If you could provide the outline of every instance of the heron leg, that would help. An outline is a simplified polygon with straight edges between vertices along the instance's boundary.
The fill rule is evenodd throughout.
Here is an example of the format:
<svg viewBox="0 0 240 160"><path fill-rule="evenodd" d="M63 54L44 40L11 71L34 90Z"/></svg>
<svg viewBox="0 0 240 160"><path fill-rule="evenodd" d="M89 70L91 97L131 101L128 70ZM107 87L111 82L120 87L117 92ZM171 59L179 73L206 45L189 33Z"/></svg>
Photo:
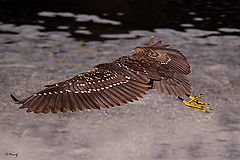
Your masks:
<svg viewBox="0 0 240 160"><path fill-rule="evenodd" d="M190 100L187 101L182 98L183 97L178 97L178 99L179 99L187 106L191 108L193 108L203 112L207 112L208 114L209 110L213 110L212 109L210 106L206 106L210 104L207 103L202 101L200 101L197 99L203 96L202 94L195 96L194 97L189 95L190 94L186 94L187 98L188 96Z"/></svg>
<svg viewBox="0 0 240 160"><path fill-rule="evenodd" d="M191 99L190 101L193 102L191 101L198 103L196 104L208 105L210 104L202 101L200 101L197 99L203 96L203 94L202 94L195 96L194 97L188 94L185 95ZM208 109L210 109L209 107Z"/></svg>

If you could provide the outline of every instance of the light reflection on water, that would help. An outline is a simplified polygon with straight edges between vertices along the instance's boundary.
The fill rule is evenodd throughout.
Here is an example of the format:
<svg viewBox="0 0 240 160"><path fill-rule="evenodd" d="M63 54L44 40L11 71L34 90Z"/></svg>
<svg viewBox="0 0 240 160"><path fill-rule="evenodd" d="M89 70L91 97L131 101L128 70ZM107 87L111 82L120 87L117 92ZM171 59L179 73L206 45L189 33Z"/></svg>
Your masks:
<svg viewBox="0 0 240 160"><path fill-rule="evenodd" d="M100 18L100 17L96 15L82 14L75 14L68 12L54 12L46 11L42 11L37 14L41 17L49 17L54 19L55 17L72 18L75 22L79 23L79 26L73 32L74 34L78 34L79 36L84 35L90 36L94 36L95 33L92 33L96 31L92 31L86 26L83 25L87 23L91 23L91 25L96 25L94 24L102 25L100 24L107 25L113 25L113 26L117 25L121 25L121 22L104 18ZM103 34L99 36L101 37L99 38L113 38L111 39L126 38L119 35L113 36L104 36ZM66 25L64 26L60 25L62 26L57 26L57 29L62 30L64 30L68 32L68 31L72 29L68 26ZM119 13L116 15L123 16L123 13ZM106 16L108 14L103 14L103 16Z"/></svg>
<svg viewBox="0 0 240 160"><path fill-rule="evenodd" d="M149 28L147 27L142 27L143 29L136 27L135 28L130 26L128 30L125 25L129 25L123 22L107 18L110 14L104 13L102 15L86 14L77 14L68 12L41 11L37 13L36 12L37 20L33 20L37 26L42 26L41 30L42 32L55 31L62 31L70 33L70 36L78 40L100 40L123 39L132 39L140 37L130 33L140 30L151 31L158 28L157 25ZM198 30L198 24L195 24L195 22L200 24L204 23L208 23L211 19L210 17L203 17L205 18L200 17L194 12L187 13L192 16L192 23L179 23L177 27L184 32L186 32L189 30ZM240 31L238 28L228 28L223 26L213 30L206 30L214 33L215 36L228 35L239 35ZM6 25L16 25L8 23L1 22L1 33L7 32L7 28ZM117 13L116 16L120 17L124 17L126 15L123 13ZM161 28L161 20L156 22ZM220 17L225 17L226 15L224 14ZM20 24L23 25L29 25L27 24ZM31 24L31 21L28 22Z"/></svg>
<svg viewBox="0 0 240 160"><path fill-rule="evenodd" d="M73 18L76 20L74 21L91 23L91 25L97 24L116 25L121 25L121 22L116 21L107 19L104 19L94 15L80 14L76 14L65 12L51 12L43 11L38 13L39 16L44 17L49 17L53 19L58 16L62 17ZM183 31L188 33L197 37L201 37L216 36L221 36L223 32L226 33L234 34L236 33L240 33L240 29L232 28L220 28L216 30L218 31L204 31L193 28L195 26L192 24L186 24L184 23L179 25L183 27L187 28ZM102 33L98 35L102 40L113 39L135 39L144 36L150 32L146 30L130 30L126 33ZM88 24L87 26L81 25L81 22L80 25L73 31L72 32L71 25L72 24L64 24L66 25L61 24L55 27L58 31L70 33L71 37L76 35L73 35L73 33L79 35L75 37L82 37L84 41L84 36L90 36L95 37L96 35L96 31L94 31L88 28ZM19 30L26 30L27 26L29 26L29 25L25 25L15 26L15 24L8 24L0 23L0 29L2 33L11 31L12 33L20 31L16 28L22 28ZM30 25L31 26L38 28L38 30L42 32L43 33L48 30L45 28L47 27L41 26L41 23L46 23L48 22L41 21L40 25ZM157 32L158 28L153 30Z"/></svg>
<svg viewBox="0 0 240 160"><path fill-rule="evenodd" d="M94 33L89 30L88 30L87 26L81 26L81 22L89 22L93 23L90 25L98 24L117 25L121 25L123 24L119 21L112 20L103 18L100 18L100 17L96 15L80 14L75 14L68 12L54 12L46 11L42 11L37 14L40 16L45 17L49 17L53 18L59 16L59 17L63 17L72 18L76 20L74 21L80 22L80 26L74 32L74 33L82 35L93 35ZM124 33L104 34L104 33L99 35L100 38L107 39L113 39L132 38L137 38L135 35L131 34L131 31L128 31L128 33ZM223 33L240 33L240 30L235 28L220 28L216 31L211 31L216 35L220 35ZM189 28L194 28L194 24L187 24L184 23L180 24L180 26L185 28L185 31L189 30ZM57 29L64 30L66 30L71 29L67 26L58 26ZM194 17L193 20L196 21L204 21L204 19L200 17ZM196 13L194 12L189 12L189 15L196 15ZM116 15L124 16L124 13L119 13ZM211 17L207 17L206 20L209 20L210 18ZM106 16L108 14L102 14Z"/></svg>

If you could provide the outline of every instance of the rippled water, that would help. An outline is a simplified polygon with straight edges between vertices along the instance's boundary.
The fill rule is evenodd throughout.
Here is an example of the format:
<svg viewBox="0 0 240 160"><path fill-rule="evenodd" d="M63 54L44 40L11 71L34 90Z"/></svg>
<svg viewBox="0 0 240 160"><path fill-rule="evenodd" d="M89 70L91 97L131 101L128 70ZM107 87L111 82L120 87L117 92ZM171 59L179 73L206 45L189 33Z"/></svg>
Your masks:
<svg viewBox="0 0 240 160"><path fill-rule="evenodd" d="M27 24L43 26L42 31L62 31L70 33L70 36L78 40L101 40L125 38L137 38L139 37L129 36L129 31L138 30L143 30L152 31L157 28L171 28L175 30L182 31L193 28L210 31L217 31L216 35L239 35L239 23L240 19L239 14L240 6L240 2L236 0L226 1L176 1L176 2L168 0L162 1L154 0L150 2L145 1L141 2L134 0L128 1L124 0L120 1L116 1L106 0L100 3L96 0L86 1L74 1L68 2L64 0L53 1L43 0L38 3L33 3L32 1L24 0L20 1L16 0L5 0L0 2L0 22L7 24L13 24L20 25ZM116 37L110 36L104 36L105 34L116 35ZM118 34L122 35L119 38Z"/></svg>
<svg viewBox="0 0 240 160"><path fill-rule="evenodd" d="M76 2L65 5L64 1L52 2L52 4L44 1L37 5L29 2L20 5L18 1L0 1L0 84L0 145L0 159L49 160L74 160L78 159L91 160L127 160L131 159L142 160L176 159L185 160L190 159L213 160L240 160L240 109L239 105L240 85L240 44L237 2L219 2L215 5L214 1L196 1L195 3L186 5L187 1L178 2L179 7L173 9L173 4L169 1L138 4L133 2L120 5L125 1L114 4L100 4L90 6L84 2L80 5ZM207 114L187 108L176 99L152 91L139 101L115 108L60 114L37 115L25 112L12 103L9 94L13 93L18 97L23 98L40 89L45 85L64 80L80 72L86 71L99 63L109 62L121 56L130 54L129 50L136 46L145 44L152 35L184 53L192 66L192 73L189 77L194 89L194 94L205 93L204 100L210 103L215 110ZM17 157L5 153L18 154ZM17 4L23 7L17 7L12 4ZM60 5L54 7L55 2ZM143 16L148 9L150 11Z"/></svg>

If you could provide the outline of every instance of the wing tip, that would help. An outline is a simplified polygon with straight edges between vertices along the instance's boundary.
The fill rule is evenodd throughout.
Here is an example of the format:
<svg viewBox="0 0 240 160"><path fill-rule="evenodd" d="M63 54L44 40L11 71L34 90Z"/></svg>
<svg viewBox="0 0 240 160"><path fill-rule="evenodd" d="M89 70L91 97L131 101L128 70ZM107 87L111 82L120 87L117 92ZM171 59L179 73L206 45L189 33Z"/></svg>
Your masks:
<svg viewBox="0 0 240 160"><path fill-rule="evenodd" d="M14 103L19 104L21 104L21 101L16 98L13 94L10 94L11 97L14 102Z"/></svg>

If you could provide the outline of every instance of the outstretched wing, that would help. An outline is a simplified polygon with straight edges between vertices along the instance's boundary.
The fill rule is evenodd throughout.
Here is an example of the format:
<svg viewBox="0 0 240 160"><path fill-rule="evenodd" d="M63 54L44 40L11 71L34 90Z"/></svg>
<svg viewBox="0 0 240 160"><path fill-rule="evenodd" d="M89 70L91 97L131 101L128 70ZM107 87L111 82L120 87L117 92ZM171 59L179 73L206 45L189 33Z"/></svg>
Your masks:
<svg viewBox="0 0 240 160"><path fill-rule="evenodd" d="M147 47L136 47L131 51L136 54L132 55L139 59L139 63L145 68L148 73L150 79L152 80L153 84L152 88L158 90L162 93L169 95L177 96L181 97L192 92L192 89L190 83L185 76L186 75L190 74L190 66L185 56L179 51L177 49L169 48L169 45L161 45L162 41L161 40L154 44L154 39L152 36Z"/></svg>
<svg viewBox="0 0 240 160"><path fill-rule="evenodd" d="M162 45L161 46L162 42L160 39L158 42L154 43L154 37L152 36L149 43L148 47L150 48L150 52L152 52L152 54L160 55L159 58L160 63L164 65L162 66L169 70L176 73L181 74L187 75L191 73L190 66L185 56L179 51L177 49L169 48L169 45Z"/></svg>
<svg viewBox="0 0 240 160"><path fill-rule="evenodd" d="M69 80L51 85L46 85L47 88L39 92L24 100L20 101L12 96L13 100L23 105L19 108L27 108L27 112L44 113L50 113L48 112L56 113L59 111L64 112L68 110L74 111L78 110L91 109L98 109L106 107L112 107L120 105L124 103L132 102L133 100L137 100L143 96L141 95L147 92L149 85L133 79L129 76L112 71L99 69L95 69L90 72L80 74Z"/></svg>
<svg viewBox="0 0 240 160"><path fill-rule="evenodd" d="M155 52L160 55L162 61L160 61L161 65L165 68L173 72L175 72L179 74L182 74L187 75L191 73L190 66L188 62L187 61L186 57L179 51L175 49L169 48L155 47L151 49L151 52Z"/></svg>
<svg viewBox="0 0 240 160"><path fill-rule="evenodd" d="M166 68L165 75L167 76L162 76L160 80L154 80L153 83L153 88L158 90L162 93L166 94L167 95L171 95L181 97L185 96L187 94L191 93L192 91L191 85L189 81L184 75L187 75L191 73L190 66L186 58L181 52L176 49L169 48L169 45L167 45L161 46L161 40L154 44L154 39L152 36L151 39L149 43L149 47L151 47L151 52L152 52L162 56L159 56L163 58L159 59L163 61L161 66L162 70L163 71L161 75L164 75L164 71ZM171 76L168 75L170 74Z"/></svg>

